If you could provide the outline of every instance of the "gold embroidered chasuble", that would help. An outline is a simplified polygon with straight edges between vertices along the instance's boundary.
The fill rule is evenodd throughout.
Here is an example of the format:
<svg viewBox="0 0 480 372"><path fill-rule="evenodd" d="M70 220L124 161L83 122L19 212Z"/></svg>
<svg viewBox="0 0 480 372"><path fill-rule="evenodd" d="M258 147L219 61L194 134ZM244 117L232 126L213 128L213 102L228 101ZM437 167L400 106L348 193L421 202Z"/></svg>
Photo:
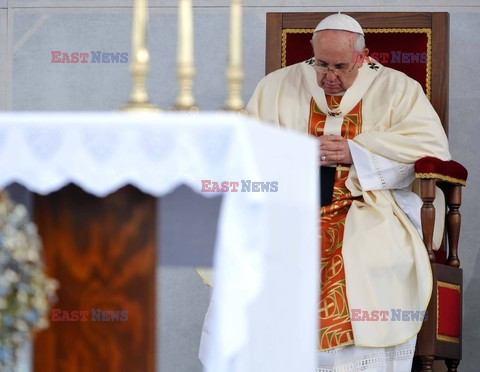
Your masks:
<svg viewBox="0 0 480 372"><path fill-rule="evenodd" d="M320 275L319 332L318 347L323 350L353 344L354 340L346 292L346 288L344 264L342 253L342 246L346 216L350 206L355 199L345 185L349 172L350 166L339 164L336 169L332 201L330 205L322 207L320 211L321 219L320 229L321 233L320 246L321 267ZM361 114L361 100L344 118L341 130L341 136L346 139L352 139L360 134L362 125ZM324 134L326 115L318 107L313 98L311 99L308 130L310 134L318 137ZM330 109L337 109L343 96L334 96L326 95L327 103Z"/></svg>

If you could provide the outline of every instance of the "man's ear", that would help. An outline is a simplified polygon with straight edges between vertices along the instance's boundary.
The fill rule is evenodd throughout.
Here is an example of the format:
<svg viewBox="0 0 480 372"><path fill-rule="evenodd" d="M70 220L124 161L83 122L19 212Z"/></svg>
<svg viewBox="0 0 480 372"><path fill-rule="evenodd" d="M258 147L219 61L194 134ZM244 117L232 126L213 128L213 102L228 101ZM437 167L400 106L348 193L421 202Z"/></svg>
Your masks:
<svg viewBox="0 0 480 372"><path fill-rule="evenodd" d="M369 49L365 47L359 55L359 62L358 62L360 65L367 61L369 53Z"/></svg>

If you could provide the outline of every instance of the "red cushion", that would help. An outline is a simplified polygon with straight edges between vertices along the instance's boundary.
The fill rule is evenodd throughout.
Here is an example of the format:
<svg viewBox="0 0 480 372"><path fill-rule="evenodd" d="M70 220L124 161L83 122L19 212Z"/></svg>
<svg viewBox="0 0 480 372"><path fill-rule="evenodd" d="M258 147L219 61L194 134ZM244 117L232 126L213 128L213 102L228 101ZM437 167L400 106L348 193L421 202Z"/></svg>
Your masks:
<svg viewBox="0 0 480 372"><path fill-rule="evenodd" d="M443 161L437 158L431 157L425 157L418 160L415 164L415 172L417 178L437 178L450 183L465 185L468 175L468 170L459 163L452 160L448 161Z"/></svg>
<svg viewBox="0 0 480 372"><path fill-rule="evenodd" d="M420 83L423 88L426 95L430 98L430 87L426 77L429 75L429 67L427 63L430 56L428 54L430 50L428 47L429 37L429 30L423 29L393 29L365 29L365 35L366 45L369 49L369 54L383 65L403 72ZM313 57L313 51L310 42L313 30L307 29L284 29L284 48L282 52L282 67L297 63ZM418 55L422 57L419 61L412 62L408 59L409 55ZM400 51L400 64L398 59L399 54Z"/></svg>
<svg viewBox="0 0 480 372"><path fill-rule="evenodd" d="M438 303L438 318L437 339L450 342L458 342L460 335L461 303L461 294L459 285L453 285L448 283L444 283L439 281L437 289Z"/></svg>

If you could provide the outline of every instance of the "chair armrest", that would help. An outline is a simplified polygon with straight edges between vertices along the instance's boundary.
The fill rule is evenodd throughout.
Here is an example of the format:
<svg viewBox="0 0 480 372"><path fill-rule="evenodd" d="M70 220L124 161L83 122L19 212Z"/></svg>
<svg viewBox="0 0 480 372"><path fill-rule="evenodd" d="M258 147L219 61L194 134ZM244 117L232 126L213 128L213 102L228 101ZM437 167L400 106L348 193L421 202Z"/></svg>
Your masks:
<svg viewBox="0 0 480 372"><path fill-rule="evenodd" d="M440 188L444 191L448 210L446 221L449 255L447 261L447 265L456 267L460 267L460 261L458 257L458 243L461 224L461 215L459 211L461 204L461 187L466 185L466 181L468 176L468 171L459 163L452 160L448 161L443 161L433 157L425 157L418 160L415 164L415 174L416 178L420 179L420 196L423 202L421 213L422 230L425 245L431 262L435 262L435 255L432 248L434 223L435 221L435 210L433 204L435 197L435 187L438 182Z"/></svg>
<svg viewBox="0 0 480 372"><path fill-rule="evenodd" d="M468 175L467 169L457 162L452 160L448 161L443 161L437 158L431 157L424 157L415 162L415 174L416 178L425 179L438 179L438 180L456 185L460 185L465 186Z"/></svg>

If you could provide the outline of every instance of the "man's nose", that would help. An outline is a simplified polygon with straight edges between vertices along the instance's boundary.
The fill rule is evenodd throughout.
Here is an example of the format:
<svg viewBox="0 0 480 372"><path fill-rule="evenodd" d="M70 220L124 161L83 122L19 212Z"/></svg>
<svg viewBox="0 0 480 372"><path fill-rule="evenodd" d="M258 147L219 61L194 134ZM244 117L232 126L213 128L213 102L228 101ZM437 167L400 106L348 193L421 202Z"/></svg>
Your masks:
<svg viewBox="0 0 480 372"><path fill-rule="evenodd" d="M326 77L328 81L334 81L337 77L332 70L328 70L326 74Z"/></svg>

